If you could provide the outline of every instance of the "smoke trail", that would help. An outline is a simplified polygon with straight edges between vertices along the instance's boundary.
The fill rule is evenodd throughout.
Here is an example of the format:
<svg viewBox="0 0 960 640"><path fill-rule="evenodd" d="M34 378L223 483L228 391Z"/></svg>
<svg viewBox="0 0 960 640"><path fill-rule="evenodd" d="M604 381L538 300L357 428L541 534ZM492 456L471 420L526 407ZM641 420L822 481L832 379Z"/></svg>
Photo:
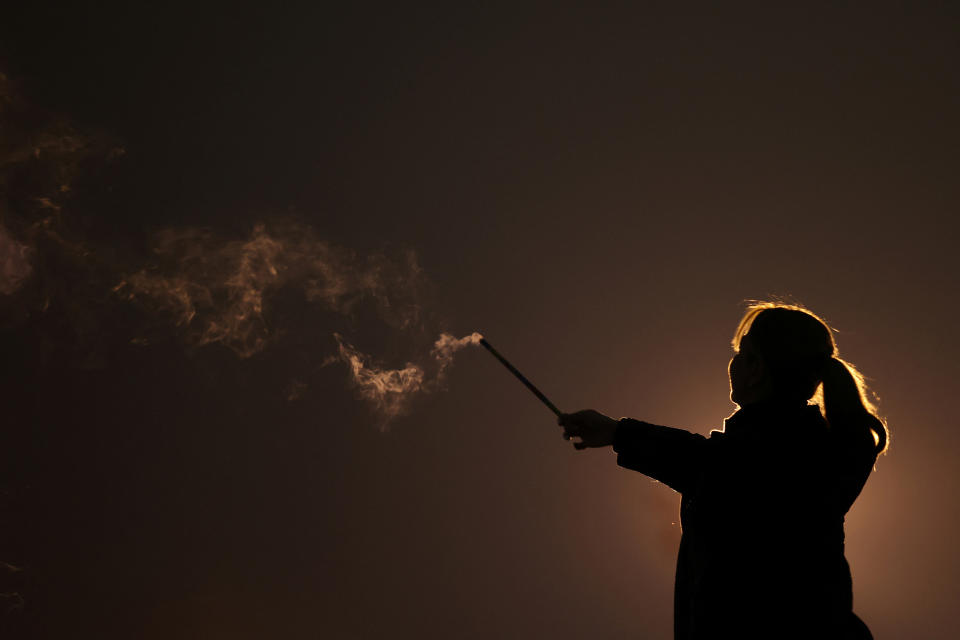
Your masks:
<svg viewBox="0 0 960 640"><path fill-rule="evenodd" d="M423 342L437 324L422 306L428 283L415 253L360 252L334 245L305 223L271 220L253 226L247 235L230 237L204 228L168 228L154 235L149 255L138 256L114 239L90 237L91 220L99 220L105 213L72 200L81 176L126 152L106 135L82 132L65 119L35 108L20 97L7 76L0 73L0 266L0 296L19 295L15 311L5 310L0 324L37 329L48 343L71 345L78 362L106 362L99 354L107 345L147 344L173 333L193 347L216 344L246 360L286 338L309 343L303 336L290 335L291 328L302 333L355 332L358 316L372 311L378 323L387 325L386 342L408 352L406 365L390 369L351 345L337 333L333 361L344 362L360 397L387 421L407 410L411 398L438 389L457 351L479 340L479 334L458 338L442 332L432 344ZM300 370L281 392L291 402L302 396L307 385ZM315 354L320 367L330 363L328 352ZM129 314L126 302L145 313ZM41 316L57 320L29 325ZM135 248L139 241L122 241ZM318 317L306 313L332 314Z"/></svg>
<svg viewBox="0 0 960 640"><path fill-rule="evenodd" d="M403 368L391 369L373 364L371 356L362 353L352 345L345 342L340 334L334 334L338 344L339 358L348 365L352 380L360 396L371 404L384 418L380 428L385 428L390 420L406 412L411 401L415 395L437 390L442 382L447 369L451 365L454 354L465 346L477 344L482 337L478 332L460 339L443 332L431 348L429 361L423 364L407 363Z"/></svg>
<svg viewBox="0 0 960 640"><path fill-rule="evenodd" d="M155 264L127 275L113 290L120 296L169 317L174 325L184 330L186 339L196 346L220 344L245 359L260 352L278 339L284 329L271 320L270 306L282 290L299 291L307 303L348 318L363 304L372 305L379 318L395 330L395 342L414 344L412 331L424 330L420 294L425 278L415 254L409 251L396 260L379 253L364 256L329 244L304 224L257 225L247 239L224 241L206 229L167 230L157 236ZM397 368L385 367L334 332L337 348L336 355L323 361L322 367L338 360L347 365L349 376L360 398L368 402L381 419L381 428L407 411L412 397L438 389L457 351L480 340L479 334L458 338L443 332L428 352ZM284 394L291 403L303 395L305 382L292 380Z"/></svg>

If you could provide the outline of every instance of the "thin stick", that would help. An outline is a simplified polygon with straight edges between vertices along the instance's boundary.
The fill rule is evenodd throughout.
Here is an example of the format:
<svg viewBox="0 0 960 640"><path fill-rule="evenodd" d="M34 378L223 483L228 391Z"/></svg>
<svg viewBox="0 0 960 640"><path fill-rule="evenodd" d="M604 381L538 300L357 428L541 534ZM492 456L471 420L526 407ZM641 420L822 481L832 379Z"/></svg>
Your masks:
<svg viewBox="0 0 960 640"><path fill-rule="evenodd" d="M542 402L558 416L563 413L538 389L506 359L495 350L485 339L481 338L478 342L489 351L494 356L516 377Z"/></svg>

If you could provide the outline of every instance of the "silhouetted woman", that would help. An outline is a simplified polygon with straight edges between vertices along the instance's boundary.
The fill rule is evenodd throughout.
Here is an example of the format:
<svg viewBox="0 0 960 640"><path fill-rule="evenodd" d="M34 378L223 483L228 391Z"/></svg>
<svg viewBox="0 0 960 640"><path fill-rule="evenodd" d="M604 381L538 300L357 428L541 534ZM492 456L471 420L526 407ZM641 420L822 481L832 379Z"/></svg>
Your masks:
<svg viewBox="0 0 960 640"><path fill-rule="evenodd" d="M675 638L679 640L766 638L818 638L869 639L870 631L852 612L852 582L844 551L844 516L861 491L879 453L886 449L888 434L865 395L863 379L850 364L838 358L830 327L808 310L792 305L764 303L751 306L736 329L729 369L732 401L741 408L726 420L723 432L713 431L709 437L626 418L617 421L591 410L560 416L566 438L577 438L576 449L613 445L619 465L647 474L681 493L682 530L675 584ZM822 407L807 402L818 393L822 383Z"/></svg>

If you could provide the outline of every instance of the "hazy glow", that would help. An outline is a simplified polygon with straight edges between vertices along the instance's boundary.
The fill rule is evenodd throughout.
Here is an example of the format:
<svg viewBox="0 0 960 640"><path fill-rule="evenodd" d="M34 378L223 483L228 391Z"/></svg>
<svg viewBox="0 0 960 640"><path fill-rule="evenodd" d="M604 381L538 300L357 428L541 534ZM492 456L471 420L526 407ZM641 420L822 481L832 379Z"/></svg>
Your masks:
<svg viewBox="0 0 960 640"><path fill-rule="evenodd" d="M57 11L42 3L23 3L0 22L5 54L37 106L0 72L0 223L9 239L0 253L0 328L6 337L2 491L4 560L25 568L13 575L0 567L0 593L20 592L26 601L26 636L165 639L182 637L559 638L670 638L679 497L665 487L617 468L609 451L573 452L550 415L484 354L468 354L454 372L439 331L483 327L565 409L593 408L705 434L731 412L725 367L731 331L745 299L797 295L837 326L843 356L862 366L897 437L845 521L857 610L878 638L952 639L956 634L958 510L949 508L960 476L952 454L960 444L953 405L959 343L956 249L960 189L952 171L960 130L949 125L957 111L955 8L831 6L830 16L779 2L753 10L637 2L543 12L462 4L443 10L372 11L361 5L232 11L228 17L200 2L186 21L175 12L153 12L151 29L128 29L143 11L90 4ZM415 256L369 248L415 247L436 283L428 314ZM130 139L130 162L109 164L109 132ZM375 426L391 409L415 415L385 438ZM191 354L125 345L176 341L210 346ZM450 393L428 395L445 369Z"/></svg>

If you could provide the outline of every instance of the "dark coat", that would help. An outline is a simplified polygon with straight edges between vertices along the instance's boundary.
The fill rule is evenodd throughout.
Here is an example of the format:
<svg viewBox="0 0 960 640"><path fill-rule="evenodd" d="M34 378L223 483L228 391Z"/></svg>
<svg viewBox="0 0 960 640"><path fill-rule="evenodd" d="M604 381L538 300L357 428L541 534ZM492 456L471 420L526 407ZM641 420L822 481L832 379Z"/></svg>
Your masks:
<svg viewBox="0 0 960 640"><path fill-rule="evenodd" d="M712 431L710 437L624 418L618 425L614 445L621 466L644 473L681 493L681 538L675 583L675 639L682 640L725 638L871 638L868 630L852 612L852 582L844 551L844 517L864 485L877 457L876 448L863 429L831 430L817 406L750 405L726 420L724 431Z"/></svg>

